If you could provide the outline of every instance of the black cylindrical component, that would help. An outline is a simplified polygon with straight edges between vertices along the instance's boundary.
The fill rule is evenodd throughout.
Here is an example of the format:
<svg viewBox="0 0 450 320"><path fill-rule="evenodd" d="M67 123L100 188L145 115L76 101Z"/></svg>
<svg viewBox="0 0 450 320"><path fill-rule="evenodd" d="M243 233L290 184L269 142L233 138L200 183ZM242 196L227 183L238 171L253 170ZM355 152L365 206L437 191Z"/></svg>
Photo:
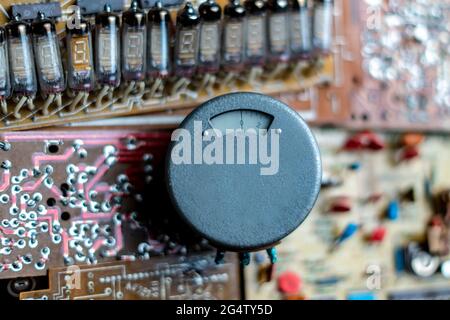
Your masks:
<svg viewBox="0 0 450 320"><path fill-rule="evenodd" d="M120 68L120 44L119 40L120 22L119 16L111 11L111 7L107 4L104 12L97 15L96 18L96 63L95 65L97 82L102 85L105 85L113 87L119 87L121 75Z"/></svg>
<svg viewBox="0 0 450 320"><path fill-rule="evenodd" d="M144 11L140 9L137 0L133 0L133 1L129 10L123 13L122 18L122 70L123 78L127 81L141 81L145 79L146 68L147 32L147 17Z"/></svg>
<svg viewBox="0 0 450 320"><path fill-rule="evenodd" d="M246 64L254 66L259 65L263 65L265 61L267 52L267 26L266 22L267 6L266 2L263 0L245 0L244 5L246 10L247 20L247 24L245 40L245 48Z"/></svg>
<svg viewBox="0 0 450 320"><path fill-rule="evenodd" d="M268 0L268 48L270 61L280 61L285 62L289 60L290 53L289 36L289 5L288 0Z"/></svg>
<svg viewBox="0 0 450 320"><path fill-rule="evenodd" d="M199 40L199 33L200 17L197 11L190 2L187 2L185 6L178 12L176 26L175 61L175 71L176 75L184 77L189 77L193 76L198 62Z"/></svg>
<svg viewBox="0 0 450 320"><path fill-rule="evenodd" d="M222 10L215 0L208 0L199 5L199 12L201 20L200 29L199 56L199 72L204 73L202 72L214 73L220 70L220 49L221 43L220 39L221 31L221 24Z"/></svg>
<svg viewBox="0 0 450 320"><path fill-rule="evenodd" d="M13 93L18 96L25 96L34 97L37 91L37 83L32 45L31 32L31 26L27 23L20 20L20 17L16 16L14 20L6 25L6 31L8 42L9 57L11 76L11 82Z"/></svg>
<svg viewBox="0 0 450 320"><path fill-rule="evenodd" d="M246 19L246 13L245 8L241 5L239 0L230 0L228 4L225 6L224 13L222 44L222 64L225 70L236 71L242 70L244 66L245 52Z"/></svg>
<svg viewBox="0 0 450 320"><path fill-rule="evenodd" d="M66 27L66 37L68 56L68 72L67 76L68 80L68 87L72 90L76 92L82 91L89 92L93 90L95 77L94 72L94 64L93 53L92 36L90 23L86 20L82 18L79 11L77 11L78 19L78 23L73 26L69 24Z"/></svg>
<svg viewBox="0 0 450 320"><path fill-rule="evenodd" d="M7 43L6 32L4 28L0 26L0 101L6 99L10 96L11 92L10 74L9 70L8 51L8 47Z"/></svg>
<svg viewBox="0 0 450 320"><path fill-rule="evenodd" d="M290 36L291 57L295 59L300 58L308 58L311 56L313 49L313 29L312 25L313 21L313 8L310 0L292 0L291 7Z"/></svg>
<svg viewBox="0 0 450 320"><path fill-rule="evenodd" d="M46 18L44 14L40 13L37 20L32 23L33 42L38 79L41 92L45 95L59 93L63 92L65 89L65 78L60 51L59 42L54 22Z"/></svg>
<svg viewBox="0 0 450 320"><path fill-rule="evenodd" d="M314 33L313 40L316 51L323 54L327 54L331 51L333 38L333 0L316 0L314 8L314 22L313 27Z"/></svg>
<svg viewBox="0 0 450 320"><path fill-rule="evenodd" d="M170 12L162 6L162 4L159 0L154 7L148 11L148 28L147 51L147 72L150 78L161 78L166 77L170 74L171 70L170 38L172 27L172 22Z"/></svg>

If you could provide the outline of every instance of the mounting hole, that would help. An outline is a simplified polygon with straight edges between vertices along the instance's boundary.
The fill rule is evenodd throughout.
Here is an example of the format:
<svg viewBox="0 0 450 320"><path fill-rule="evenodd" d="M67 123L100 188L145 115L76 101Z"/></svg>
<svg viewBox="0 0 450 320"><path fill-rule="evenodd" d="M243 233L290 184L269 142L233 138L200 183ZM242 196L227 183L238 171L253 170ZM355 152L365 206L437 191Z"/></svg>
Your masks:
<svg viewBox="0 0 450 320"><path fill-rule="evenodd" d="M62 212L61 215L61 219L64 221L68 221L71 217L70 213L66 211L64 212Z"/></svg>
<svg viewBox="0 0 450 320"><path fill-rule="evenodd" d="M57 201L53 198L48 198L47 201L47 205L51 207L55 206L56 202Z"/></svg>
<svg viewBox="0 0 450 320"><path fill-rule="evenodd" d="M48 150L50 154L51 153L53 154L58 152L59 150L59 146L55 144L52 144L48 146Z"/></svg>

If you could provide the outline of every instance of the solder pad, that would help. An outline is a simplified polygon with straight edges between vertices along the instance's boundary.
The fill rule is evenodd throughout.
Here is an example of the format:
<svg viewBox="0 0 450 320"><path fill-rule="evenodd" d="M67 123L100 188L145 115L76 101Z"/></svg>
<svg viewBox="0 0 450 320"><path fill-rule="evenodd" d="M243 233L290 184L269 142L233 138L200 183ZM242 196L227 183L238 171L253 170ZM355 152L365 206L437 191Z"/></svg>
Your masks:
<svg viewBox="0 0 450 320"><path fill-rule="evenodd" d="M117 259L126 260L144 260L159 254L186 252L186 247L180 245L174 237L163 232L161 227L150 227L150 219L166 220L170 210L161 195L165 188L160 178L165 154L170 137L170 132L157 132L111 129L85 131L59 131L4 133L0 135L0 141L4 150L0 150L0 279L16 277L44 275L49 268L106 262ZM150 204L154 197L158 198L156 202L162 202L154 206Z"/></svg>

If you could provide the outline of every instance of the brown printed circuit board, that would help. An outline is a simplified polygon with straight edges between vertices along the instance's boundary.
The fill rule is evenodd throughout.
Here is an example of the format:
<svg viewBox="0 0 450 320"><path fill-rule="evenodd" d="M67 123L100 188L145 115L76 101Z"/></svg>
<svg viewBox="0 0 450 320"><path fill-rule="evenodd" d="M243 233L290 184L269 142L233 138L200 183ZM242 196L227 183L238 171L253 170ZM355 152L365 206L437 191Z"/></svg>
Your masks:
<svg viewBox="0 0 450 320"><path fill-rule="evenodd" d="M336 0L334 7L333 49L328 52L313 55L307 58L280 63L267 62L257 66L247 66L238 72L230 72L223 69L213 75L198 71L190 78L173 75L162 79L147 75L143 81L122 81L115 89L97 83L91 92L77 92L67 88L57 95L46 95L39 92L29 99L21 98L15 93L2 102L0 117L0 131L21 130L98 119L157 112L169 112L180 110L186 114L188 110L213 97L235 91L254 91L274 96L284 101L303 115L306 120L316 123L343 123L349 117L349 92L342 89L351 86L353 72L342 72L353 67L353 56L348 51L352 36L348 37L348 31L354 27L350 19L351 12L346 2L341 0ZM62 13L53 19L59 39L59 46L65 74L69 77L68 68L69 62L66 32L66 25L73 15L74 8L81 1L70 0L55 2ZM25 4L31 8L35 5L43 5L44 1L34 0L0 0L0 26L4 27L11 21L13 8ZM175 29L177 12L183 8L185 1L176 1L175 5L167 7ZM124 0L122 9L115 12L120 16L129 9L131 0ZM83 14L83 18L90 22L95 30L95 14ZM229 1L219 0L216 2L223 8ZM192 1L196 8L202 1ZM32 23L34 19L27 19L26 23ZM169 40L175 42L174 33ZM89 51L96 55L96 50Z"/></svg>
<svg viewBox="0 0 450 320"><path fill-rule="evenodd" d="M233 289L226 286L240 287L236 279L238 270L236 260L228 259L231 264L218 268L211 261L211 249L205 241L190 233L189 229L179 220L170 203L164 183L164 161L167 147L170 140L170 132L118 129L98 129L83 131L46 131L7 133L0 135L1 158L0 185L0 279L46 276L49 269L50 291L46 296L50 299L90 294L90 277L96 277L99 284L115 277L139 277L128 283L131 287L123 292L124 298L139 297L139 293L131 293L145 282L153 285L159 281L165 281L161 286L168 285L170 275L184 272L185 276L175 281L203 281L207 285L208 275L217 274L213 278L226 287L225 292ZM79 271L82 289L71 293L49 294L61 289L59 281L63 273ZM163 298L174 295L165 289L158 297ZM115 292L106 298L121 298L121 293ZM198 257L194 261L190 258L193 253ZM128 285L119 281L116 290L122 285ZM238 296L225 294L221 298ZM103 294L110 290L105 285Z"/></svg>

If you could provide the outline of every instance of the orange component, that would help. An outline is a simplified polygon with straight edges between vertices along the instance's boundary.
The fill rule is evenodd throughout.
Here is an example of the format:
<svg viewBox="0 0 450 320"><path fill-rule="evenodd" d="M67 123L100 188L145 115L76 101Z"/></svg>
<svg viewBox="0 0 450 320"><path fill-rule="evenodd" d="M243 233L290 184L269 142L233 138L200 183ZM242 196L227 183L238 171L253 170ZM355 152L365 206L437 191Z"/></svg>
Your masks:
<svg viewBox="0 0 450 320"><path fill-rule="evenodd" d="M401 144L405 146L417 146L421 144L424 140L425 138L423 134L413 133L406 133L408 134L404 134L401 139Z"/></svg>

